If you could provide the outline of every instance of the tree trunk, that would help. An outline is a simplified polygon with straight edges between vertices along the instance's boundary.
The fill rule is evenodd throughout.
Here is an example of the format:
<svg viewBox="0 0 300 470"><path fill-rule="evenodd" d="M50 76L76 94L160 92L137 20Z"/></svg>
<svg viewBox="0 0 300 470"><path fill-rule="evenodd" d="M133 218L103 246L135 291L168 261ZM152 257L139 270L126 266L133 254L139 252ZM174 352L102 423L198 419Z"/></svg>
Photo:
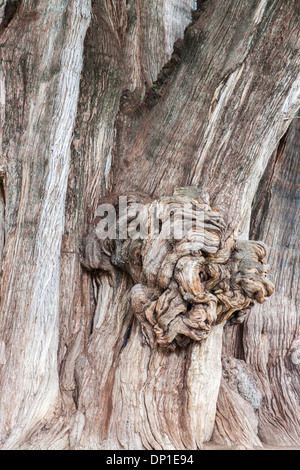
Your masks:
<svg viewBox="0 0 300 470"><path fill-rule="evenodd" d="M1 28L0 109L1 128L0 199L1 321L0 356L0 435L1 449L197 449L211 439L226 446L299 445L298 378L299 323L296 313L297 290L296 261L297 172L300 123L294 117L299 107L299 31L300 9L297 0L209 0L195 4L189 0L130 1L50 0L5 1L0 7ZM253 308L242 324L232 326L232 321L214 326L206 339L172 351L151 347L144 339L143 331L130 302L133 277L117 268L111 272L86 270L80 261L79 248L94 218L101 196L113 193L144 192L153 200L172 195L175 188L193 185L206 191L226 222L224 241L231 247L237 239L263 240L270 246L271 279L275 280L276 292L265 304Z"/></svg>

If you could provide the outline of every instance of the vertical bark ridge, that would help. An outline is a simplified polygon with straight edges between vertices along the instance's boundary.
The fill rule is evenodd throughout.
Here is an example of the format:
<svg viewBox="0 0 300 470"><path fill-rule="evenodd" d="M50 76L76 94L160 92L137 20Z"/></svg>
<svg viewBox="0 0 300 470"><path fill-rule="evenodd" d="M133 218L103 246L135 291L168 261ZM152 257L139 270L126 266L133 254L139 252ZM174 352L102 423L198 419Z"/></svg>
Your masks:
<svg viewBox="0 0 300 470"><path fill-rule="evenodd" d="M279 4L273 5L266 1L254 1L247 4L227 1L221 10L214 2L209 2L197 21L186 31L184 44L177 50L181 54L181 64L165 82L162 94L154 103L143 103L140 97L131 92L121 97L121 107L116 128L116 144L113 151L112 184L108 186L116 191L141 190L157 195L171 194L174 188L190 182L206 186L216 202L226 215L230 230L246 233L251 209L249 203L275 145L288 124L287 120L296 107L297 60L295 54L297 47L297 36L295 29L299 12L295 3L282 15ZM200 447L211 435L220 375L215 377L216 390L209 412L196 414L191 425L196 435L184 431L187 423L182 424L179 418L182 408L178 407L179 388L176 396L168 379L175 357L168 358L170 369L159 365L160 356L152 356L139 331L133 330L126 346L116 362L115 347L120 348L129 325L125 309L113 303L108 316L112 321L111 312L123 319L123 323L114 319L114 337L110 339L111 324L104 322L102 327L93 331L92 338L87 340L88 355L83 354L78 357L75 368L79 381L79 414L85 414L85 426L75 448L140 448L144 446L158 448ZM278 47L276 59L273 44L281 27L285 28L290 47ZM173 417L180 429L172 427L168 417L170 402L163 402L167 395L174 399ZM188 403L200 404L201 399L191 381ZM183 365L187 359L184 355L179 355L176 369L181 377L187 373ZM101 418L101 396L106 396L113 389L113 401L107 402ZM214 366L216 375L222 347L218 343ZM257 104L266 101L267 105L257 115ZM271 86L278 79L284 86L284 90ZM205 370L196 375L199 383L206 377ZM158 387L155 400L153 396L153 383ZM147 379L151 385L152 401L147 384ZM99 432L92 432L96 421ZM117 90L125 89L125 80ZM135 90L136 85L131 80L130 87ZM156 374L156 368L162 372L160 378ZM221 15L224 29L219 28ZM263 72L266 81L258 79ZM286 94L292 97L286 105ZM267 33L271 39L265 45ZM102 345L107 353L104 360ZM123 339L119 345L116 337ZM203 425L203 415L208 421ZM257 50L262 52L257 58Z"/></svg>
<svg viewBox="0 0 300 470"><path fill-rule="evenodd" d="M107 188L114 134L114 122L118 111L122 82L123 65L122 50L122 32L127 22L122 13L125 2L120 2L118 11L113 1L93 2L91 23L85 39L83 57L84 63L81 81L77 115L71 149L71 167L68 184L66 204L66 220L61 253L62 257L60 282L61 288L60 297L61 301L60 308L60 340L58 360L63 372L67 367L70 372L74 384L74 355L73 346L76 347L76 356L80 355L84 346L89 340L90 332L94 331L93 320L97 299L97 293L93 286L90 276L82 270L79 259L79 247L88 223L92 219L99 198ZM72 412L73 392L69 379L66 384L62 377L61 388L64 399ZM81 341L79 345L73 340L80 334Z"/></svg>
<svg viewBox="0 0 300 470"><path fill-rule="evenodd" d="M281 446L292 446L299 445L299 343L300 326L298 313L299 307L298 302L299 282L296 273L298 264L297 245L299 237L299 228L296 222L299 217L299 161L300 123L297 115L274 152L259 184L252 208L250 237L254 239L264 239L270 248L269 262L273 267L273 280L275 284L275 292L268 305L256 306L243 324L225 329L223 354L227 357L237 358L255 374L262 398L260 405L253 413L241 395L237 399L236 392L223 379L218 405L215 436L215 441L229 444L233 442L247 444L242 431L243 427L248 429L248 445L257 445L258 438L265 444ZM226 389L228 400L235 403L234 412L229 416L222 402L224 393ZM230 422L230 429L224 430Z"/></svg>
<svg viewBox="0 0 300 470"><path fill-rule="evenodd" d="M90 15L89 1L76 0L69 7L66 2L43 2L36 6L35 2L23 2L14 21L10 22L1 38L2 46L2 66L6 85L5 122L3 126L3 150L7 165L7 202L6 206L7 244L3 269L1 300L1 328L6 346L6 363L1 372L1 432L3 449L17 446L47 414L53 412L58 393L57 358L59 282L59 257L64 218L64 207L69 164L69 149L76 110L82 59L82 46ZM14 69L7 65L13 60L18 66ZM41 34L44 29L48 32L41 41ZM11 395L11 388L17 392ZM16 41L20 47L14 48ZM26 406L22 405L25 398Z"/></svg>
<svg viewBox="0 0 300 470"><path fill-rule="evenodd" d="M164 193L170 185L170 192L176 187L188 184L200 184L206 187L213 197L215 204L228 213L231 227L245 233L249 228L250 208L246 201L253 198L260 178L271 154L288 125L288 119L297 109L298 60L296 54L299 38L296 31L300 8L295 2L282 16L281 3L272 3L267 1L249 1L246 6L243 2L208 2L198 20L186 30L184 43L181 47L181 62L175 74L170 77L154 107L140 107L140 115L124 118L125 123L118 131L118 142L115 154L113 188L117 190L122 189L142 190L155 196ZM281 29L285 31L284 41L288 40L291 46L289 52L278 37ZM146 179L140 177L142 171L150 176ZM234 198L236 206L234 210L231 202ZM279 91L278 82L285 87ZM240 217L246 206L245 217ZM233 196L231 186L235 179ZM175 102L178 113L174 114ZM261 107L262 102L266 103L266 107ZM291 99L285 100L290 93ZM231 178L227 177L229 171Z"/></svg>
<svg viewBox="0 0 300 470"><path fill-rule="evenodd" d="M266 398L264 405L259 409L259 433L263 441L272 444L299 445L299 386L298 361L300 339L299 306L299 279L296 274L299 260L298 255L299 225L297 221L299 217L299 173L300 121L295 117L279 146L273 163L267 168L257 193L252 212L251 236L263 237L270 246L270 262L277 268L274 273L276 289L274 297L268 306L263 305L255 311L253 316L247 320L243 338L245 353L245 360L267 379L264 383ZM268 187L269 197L264 200L261 194ZM250 350L256 343L258 348Z"/></svg>

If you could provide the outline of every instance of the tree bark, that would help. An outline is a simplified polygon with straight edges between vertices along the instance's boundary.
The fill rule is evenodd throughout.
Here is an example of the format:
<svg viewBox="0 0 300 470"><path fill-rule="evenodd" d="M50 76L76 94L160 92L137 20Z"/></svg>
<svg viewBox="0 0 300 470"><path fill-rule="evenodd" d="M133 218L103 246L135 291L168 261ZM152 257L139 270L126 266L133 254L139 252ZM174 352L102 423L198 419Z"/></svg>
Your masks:
<svg viewBox="0 0 300 470"><path fill-rule="evenodd" d="M226 331L224 345L224 355L231 358L224 369L224 386L226 390L227 400L234 401L235 417L228 416L220 399L217 415L216 434L222 434L217 438L218 442L229 443L238 440L243 444L257 442L257 434L263 443L290 446L299 445L299 321L297 313L299 309L297 270L297 242L299 235L296 221L299 216L299 148L300 122L296 116L271 158L262 178L253 204L250 233L254 239L263 238L270 247L270 262L274 267L275 293L268 306L257 306L243 324L235 327L235 332ZM246 439L242 427L248 415L253 415L252 426ZM241 406L236 406L236 395L240 382L244 382L244 395L239 398ZM236 433L231 433L234 420L241 422L237 426ZM257 395L257 402L254 407L253 396ZM250 413L245 412L246 407L250 407ZM228 376L234 376L234 380L228 380ZM232 427L225 431L228 424Z"/></svg>
<svg viewBox="0 0 300 470"><path fill-rule="evenodd" d="M273 160L269 163L262 180L254 202L251 230L253 238L262 237L271 245L270 262L277 267L273 277L277 287L276 297L270 301L269 309L259 307L254 316L247 321L243 341L246 361L263 377L261 381L265 400L259 411L259 434L263 442L271 444L277 442L287 446L299 445L299 322L299 280L297 276L298 262L298 254L299 226L296 221L299 220L299 158L300 124L298 115L281 141ZM269 196L262 200L261 189ZM259 339L261 343L259 347L254 346ZM273 310L276 314L272 315Z"/></svg>
<svg viewBox="0 0 300 470"><path fill-rule="evenodd" d="M2 159L5 175L5 242L1 284L1 324L2 340L5 346L5 361L1 373L1 437L5 448L18 447L32 430L54 412L59 392L57 369L58 322L59 308L59 265L61 239L63 231L65 196L68 177L69 151L77 105L82 59L83 43L90 16L89 2L42 2L28 1L21 3L1 36L1 91L4 122L2 122Z"/></svg>
<svg viewBox="0 0 300 470"><path fill-rule="evenodd" d="M197 449L212 438L223 445L299 444L297 381L299 330L295 303L297 286L293 274L296 262L293 218L296 210L296 179L299 124L296 118L288 128L299 107L299 6L297 1L243 0L208 0L191 16L194 1L161 0L157 2L68 0L22 0L12 10L9 0L0 8L1 28L0 113L1 122L0 201L1 321L0 356L0 432L2 449ZM79 246L92 221L101 196L114 192L142 191L154 198L171 195L176 187L195 185L207 190L213 203L226 218L226 241L249 238L266 241L271 248L270 261L277 292L265 305L255 308L242 326L216 327L205 341L174 352L155 350L144 342L139 323L133 316L129 296L132 281L126 273L116 270L114 284L107 273L92 275L80 265Z"/></svg>

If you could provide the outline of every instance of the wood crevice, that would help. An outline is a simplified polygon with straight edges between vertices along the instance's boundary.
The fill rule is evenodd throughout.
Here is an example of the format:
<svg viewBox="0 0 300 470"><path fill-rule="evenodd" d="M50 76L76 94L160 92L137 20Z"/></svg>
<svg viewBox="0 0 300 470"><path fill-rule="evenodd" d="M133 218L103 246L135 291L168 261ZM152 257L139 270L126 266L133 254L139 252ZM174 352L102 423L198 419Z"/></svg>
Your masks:
<svg viewBox="0 0 300 470"><path fill-rule="evenodd" d="M0 24L0 36L9 25L17 13L22 2L22 0L6 0L6 1L3 14L1 23Z"/></svg>

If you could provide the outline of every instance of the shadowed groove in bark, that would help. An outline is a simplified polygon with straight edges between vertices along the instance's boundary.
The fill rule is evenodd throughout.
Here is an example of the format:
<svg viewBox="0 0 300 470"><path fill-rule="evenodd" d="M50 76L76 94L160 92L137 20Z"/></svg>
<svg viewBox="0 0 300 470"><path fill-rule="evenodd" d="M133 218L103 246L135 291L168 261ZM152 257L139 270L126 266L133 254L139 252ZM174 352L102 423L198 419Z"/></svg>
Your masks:
<svg viewBox="0 0 300 470"><path fill-rule="evenodd" d="M8 0L1 5L0 6L0 22L1 20L0 27L0 34L6 29L17 12L21 4L21 0ZM1 14L2 11L2 16Z"/></svg>

